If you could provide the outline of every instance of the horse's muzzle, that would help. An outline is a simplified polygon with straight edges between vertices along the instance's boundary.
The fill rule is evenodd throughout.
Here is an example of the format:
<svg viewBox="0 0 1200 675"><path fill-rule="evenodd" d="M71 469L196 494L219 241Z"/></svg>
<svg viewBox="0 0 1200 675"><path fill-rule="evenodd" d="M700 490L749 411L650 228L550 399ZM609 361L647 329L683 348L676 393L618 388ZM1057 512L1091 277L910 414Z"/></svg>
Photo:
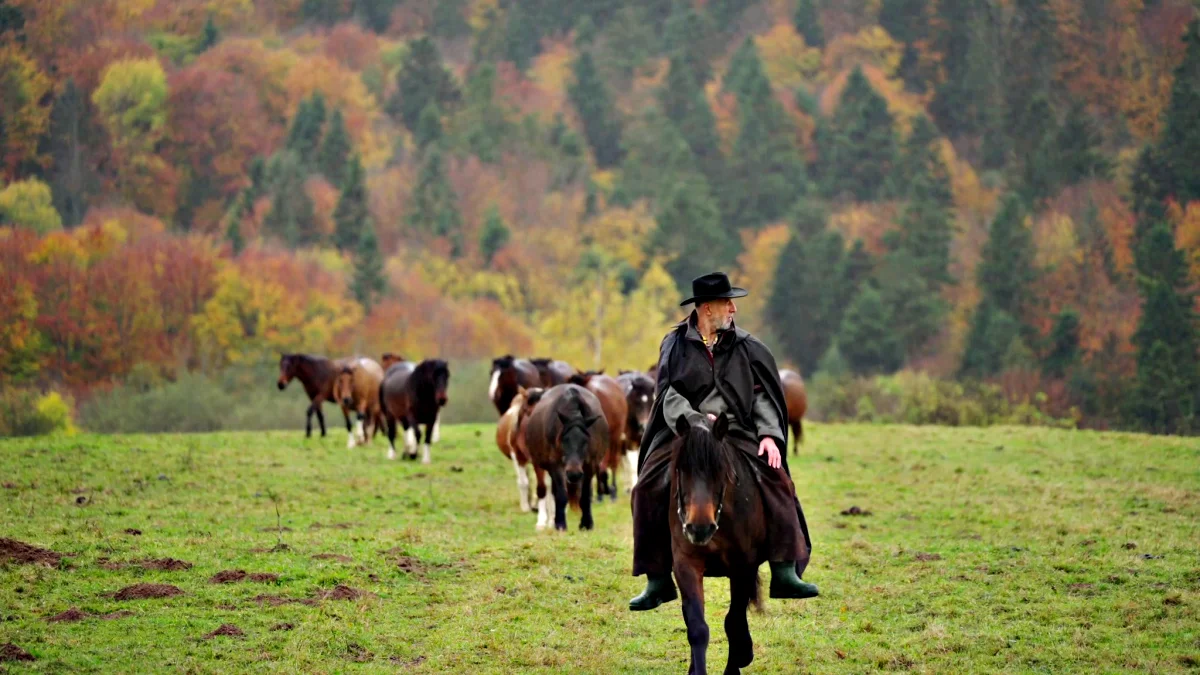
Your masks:
<svg viewBox="0 0 1200 675"><path fill-rule="evenodd" d="M343 398L342 403L345 407L353 407L353 401L350 397L347 397Z"/></svg>
<svg viewBox="0 0 1200 675"><path fill-rule="evenodd" d="M448 403L448 399L445 395L436 397L436 402L439 407L443 407Z"/></svg>
<svg viewBox="0 0 1200 675"><path fill-rule="evenodd" d="M279 390L283 390L287 387L287 383L281 380L277 382L277 386Z"/></svg>
<svg viewBox="0 0 1200 675"><path fill-rule="evenodd" d="M566 477L569 482L573 484L578 483L583 479L584 475L583 471L569 471L566 473Z"/></svg>
<svg viewBox="0 0 1200 675"><path fill-rule="evenodd" d="M710 542L717 530L717 525L713 524L703 525L687 524L683 527L686 538L693 544L698 545L705 545Z"/></svg>

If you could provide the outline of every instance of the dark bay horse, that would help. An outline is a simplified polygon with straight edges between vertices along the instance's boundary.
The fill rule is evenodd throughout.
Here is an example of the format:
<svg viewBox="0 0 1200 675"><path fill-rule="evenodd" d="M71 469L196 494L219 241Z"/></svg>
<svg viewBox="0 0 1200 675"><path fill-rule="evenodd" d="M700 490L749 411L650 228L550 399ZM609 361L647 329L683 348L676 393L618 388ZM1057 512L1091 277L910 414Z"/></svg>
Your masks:
<svg viewBox="0 0 1200 675"><path fill-rule="evenodd" d="M806 389L803 379L799 373L788 369L780 369L779 373L783 389L788 420L794 440L793 453L797 452L800 444L803 439L803 418L807 409L807 398Z"/></svg>
<svg viewBox="0 0 1200 675"><path fill-rule="evenodd" d="M569 383L581 386L592 392L598 399L609 429L609 444L597 475L598 486L597 495L601 500L606 496L611 496L611 500L615 501L617 497L617 470L624 456L625 446L625 431L627 416L627 402L622 388L618 380L606 375L603 370L578 373L569 378Z"/></svg>
<svg viewBox="0 0 1200 675"><path fill-rule="evenodd" d="M395 445L396 423L400 423L405 431L405 459L416 459L418 438L421 425L425 427L424 431L422 463L430 464L430 444L437 441L440 412L448 401L447 390L450 374L448 365L444 360L428 359L417 364L410 361L395 361L388 368L379 389L379 400L386 421L389 441L388 459L396 459Z"/></svg>
<svg viewBox="0 0 1200 675"><path fill-rule="evenodd" d="M528 360L518 359L511 355L506 355L493 360L492 365L488 394L499 414L503 415L511 406L512 401L522 387L527 389L542 386L540 376L536 367Z"/></svg>
<svg viewBox="0 0 1200 675"><path fill-rule="evenodd" d="M621 371L616 379L625 393L627 404L627 414L625 438L625 458L629 468L629 490L636 484L640 445L654 405L656 384L653 378L637 371Z"/></svg>
<svg viewBox="0 0 1200 675"><path fill-rule="evenodd" d="M326 401L337 403L333 392L334 384L343 367L351 363L353 359L347 358L332 360L324 357L305 354L285 354L281 355L279 366L280 372L277 382L278 390L284 390L293 378L300 380L310 401L310 405L306 411L306 437L311 437L313 414L317 416L322 437L326 436L326 428L321 404ZM348 408L342 406L347 431L351 432L351 422Z"/></svg>
<svg viewBox="0 0 1200 675"><path fill-rule="evenodd" d="M536 358L530 360L539 373L542 388L548 388L566 383L579 371L564 361L545 358Z"/></svg>
<svg viewBox="0 0 1200 675"><path fill-rule="evenodd" d="M730 579L731 605L723 624L730 644L725 674L736 674L753 661L753 646L746 615L750 603L760 606L759 566L766 561L759 552L765 550L767 539L764 508L749 461L735 460L736 451L724 442L729 419L722 413L711 427L691 426L683 416L676 423L677 439L663 451L672 452L671 475L671 498L675 508L669 515L674 573L682 598L682 606L691 652L690 674L705 675L709 629L704 617L703 577L726 577Z"/></svg>
<svg viewBox="0 0 1200 675"><path fill-rule="evenodd" d="M537 479L538 513L537 530L546 529L549 520L545 474L550 473L552 486L552 507L554 511L554 525L557 530L566 530L566 509L568 502L578 502L581 512L580 529L592 529L594 525L591 507L592 478L600 467L609 446L609 430L599 401L593 393L579 385L564 384L545 391L524 424L524 442L534 465Z"/></svg>

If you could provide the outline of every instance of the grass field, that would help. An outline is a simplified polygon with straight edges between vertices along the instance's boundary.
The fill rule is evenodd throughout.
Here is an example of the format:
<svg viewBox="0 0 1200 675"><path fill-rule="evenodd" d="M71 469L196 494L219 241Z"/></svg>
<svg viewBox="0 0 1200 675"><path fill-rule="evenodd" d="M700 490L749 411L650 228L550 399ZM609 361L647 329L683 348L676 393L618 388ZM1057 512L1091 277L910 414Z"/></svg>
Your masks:
<svg viewBox="0 0 1200 675"><path fill-rule="evenodd" d="M596 507L596 530L579 533L575 513L568 533L534 533L534 516L518 512L512 469L492 445L490 425L446 427L431 466L385 461L383 444L347 451L343 432L306 442L298 431L180 436L83 436L0 441L0 535L65 554L57 567L0 562L0 644L14 643L37 660L0 663L9 672L144 672L683 673L688 648L678 601L648 613L630 614L625 605L643 582L630 576L631 540L628 500ZM979 672L1184 672L1200 669L1200 441L1024 428L963 429L813 425L793 471L816 541L808 579L821 585L822 597L804 602L767 600L765 612L750 616L757 657L746 673ZM710 665L719 673L727 649L720 623L729 600L724 580L709 581ZM172 584L184 593L160 599L117 600L115 592L136 583ZM277 580L212 584L209 578L224 570L277 574ZM168 558L192 563L189 569L153 570L125 563ZM47 621L73 607L91 616L78 622ZM244 635L204 638L225 623ZM854 505L870 515L839 515Z"/></svg>

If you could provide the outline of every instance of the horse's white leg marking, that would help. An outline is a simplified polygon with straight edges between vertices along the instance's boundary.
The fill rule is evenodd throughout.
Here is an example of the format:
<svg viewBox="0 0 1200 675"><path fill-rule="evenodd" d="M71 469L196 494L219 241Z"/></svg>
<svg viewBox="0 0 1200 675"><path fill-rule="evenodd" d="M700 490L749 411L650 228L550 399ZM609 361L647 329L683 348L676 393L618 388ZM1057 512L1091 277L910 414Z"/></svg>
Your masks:
<svg viewBox="0 0 1200 675"><path fill-rule="evenodd" d="M389 448L387 456L388 460L395 460L397 455L396 456L396 451L393 443L389 439Z"/></svg>
<svg viewBox="0 0 1200 675"><path fill-rule="evenodd" d="M516 474L517 490L518 488L520 507L522 512L529 512L531 508L530 505L528 492L529 488L529 480L526 472L520 465L514 450L511 457Z"/></svg>
<svg viewBox="0 0 1200 675"><path fill-rule="evenodd" d="M493 370L488 390L489 399L494 401L499 382L500 370Z"/></svg>
<svg viewBox="0 0 1200 675"><path fill-rule="evenodd" d="M353 449L356 445L356 435L353 429L348 432L347 449Z"/></svg>
<svg viewBox="0 0 1200 675"><path fill-rule="evenodd" d="M546 497L547 507L547 527L550 528L554 527L556 515L556 502L553 491L553 486L551 485Z"/></svg>
<svg viewBox="0 0 1200 675"><path fill-rule="evenodd" d="M364 445L367 444L368 440L364 425L363 419L359 418L357 422L357 433L360 439L360 443Z"/></svg>
<svg viewBox="0 0 1200 675"><path fill-rule="evenodd" d="M543 497L538 499L538 516L536 526L536 530L540 531L546 529L548 521L547 508L546 504L547 498Z"/></svg>
<svg viewBox="0 0 1200 675"><path fill-rule="evenodd" d="M440 411L438 415L435 419L430 439L432 443L437 443L440 439Z"/></svg>
<svg viewBox="0 0 1200 675"><path fill-rule="evenodd" d="M422 447L422 464L431 464L430 451L430 443L424 443Z"/></svg>
<svg viewBox="0 0 1200 675"><path fill-rule="evenodd" d="M415 425L406 430L405 435L405 450L407 454L415 456L416 452L417 440Z"/></svg>
<svg viewBox="0 0 1200 675"><path fill-rule="evenodd" d="M640 450L631 450L625 454L625 461L627 462L628 478L626 485L628 486L627 491L632 489L636 485L638 477L637 470Z"/></svg>

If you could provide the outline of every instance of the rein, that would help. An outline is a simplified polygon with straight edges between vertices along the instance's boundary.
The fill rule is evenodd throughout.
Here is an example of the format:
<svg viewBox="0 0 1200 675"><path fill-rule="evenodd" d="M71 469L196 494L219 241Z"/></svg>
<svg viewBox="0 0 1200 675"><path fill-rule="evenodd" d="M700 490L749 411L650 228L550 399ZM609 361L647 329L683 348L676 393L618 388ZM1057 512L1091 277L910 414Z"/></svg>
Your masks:
<svg viewBox="0 0 1200 675"><path fill-rule="evenodd" d="M677 502L677 514L681 523L681 527L685 527L685 506L683 498L683 491L680 471L677 467L675 471ZM728 481L722 481L718 495L717 502L718 504L714 520L716 527L714 531L719 530L719 523L723 509L723 503Z"/></svg>

